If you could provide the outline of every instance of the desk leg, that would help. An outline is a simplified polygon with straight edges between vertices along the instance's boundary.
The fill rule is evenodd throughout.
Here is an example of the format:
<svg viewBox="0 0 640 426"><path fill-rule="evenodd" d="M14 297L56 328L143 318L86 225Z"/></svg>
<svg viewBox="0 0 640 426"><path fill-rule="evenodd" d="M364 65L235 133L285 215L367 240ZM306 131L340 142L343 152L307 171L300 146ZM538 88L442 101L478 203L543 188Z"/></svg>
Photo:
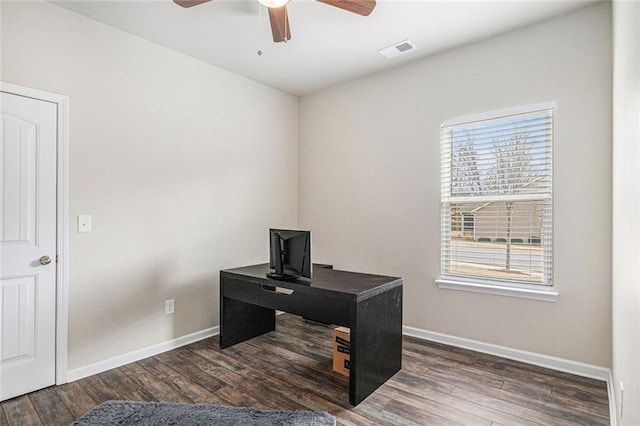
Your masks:
<svg viewBox="0 0 640 426"><path fill-rule="evenodd" d="M220 347L225 348L266 333L275 330L275 310L257 306L231 299L221 296L220 305Z"/></svg>
<svg viewBox="0 0 640 426"><path fill-rule="evenodd" d="M357 304L351 314L352 318L350 355L349 402L354 406L358 404L401 369L402 353L402 287L398 287L370 298Z"/></svg>

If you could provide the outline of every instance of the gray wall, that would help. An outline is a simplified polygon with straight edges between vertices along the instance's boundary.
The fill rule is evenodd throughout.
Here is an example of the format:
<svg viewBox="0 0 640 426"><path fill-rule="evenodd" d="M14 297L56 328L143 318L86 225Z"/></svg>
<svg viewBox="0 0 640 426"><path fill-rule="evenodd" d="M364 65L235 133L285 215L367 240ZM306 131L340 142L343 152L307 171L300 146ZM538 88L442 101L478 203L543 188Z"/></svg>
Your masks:
<svg viewBox="0 0 640 426"><path fill-rule="evenodd" d="M613 349L613 383L616 395L618 425L640 425L640 224L640 38L640 2L615 1L613 5L614 39L614 83L613 206L613 244L612 259L613 277L612 281ZM621 404L621 384L624 388L624 404Z"/></svg>
<svg viewBox="0 0 640 426"><path fill-rule="evenodd" d="M70 370L218 325L218 270L268 260L267 230L270 226L295 227L297 218L297 98L272 89L88 19L45 2L2 2L2 80L67 95L70 107L70 196L69 365ZM93 233L75 233L77 214L93 214ZM164 316L164 299L175 298L176 315Z"/></svg>
<svg viewBox="0 0 640 426"><path fill-rule="evenodd" d="M404 325L605 367L611 367L611 105L611 4L601 3L553 20L446 53L384 73L369 76L300 98L300 116L298 226L313 229L315 258L340 268L404 276L405 282ZM470 114L548 101L556 101L554 155L555 286L560 295L555 303L438 289L434 281L439 275L440 127L442 121Z"/></svg>
<svg viewBox="0 0 640 426"><path fill-rule="evenodd" d="M610 5L599 4L538 25L310 95L297 99L48 4L40 2L2 2L2 80L70 96L70 369L74 369L218 324L217 273L218 269L266 260L265 228L297 225L314 231L314 258L341 268L400 275L405 278L405 323L409 326L604 366L611 366L611 48ZM472 113L551 100L557 101L555 149L555 281L560 297L553 303L436 289L439 263L439 125L444 120ZM629 356L637 358L636 305L614 316L614 372L637 397L639 379ZM619 309L637 290L637 269L620 266L615 305ZM75 216L92 213L94 233L75 234ZM176 298L176 315L163 316L163 300ZM625 37L638 37L626 26ZM616 151L623 158L627 144ZM281 203L265 202L275 196Z"/></svg>

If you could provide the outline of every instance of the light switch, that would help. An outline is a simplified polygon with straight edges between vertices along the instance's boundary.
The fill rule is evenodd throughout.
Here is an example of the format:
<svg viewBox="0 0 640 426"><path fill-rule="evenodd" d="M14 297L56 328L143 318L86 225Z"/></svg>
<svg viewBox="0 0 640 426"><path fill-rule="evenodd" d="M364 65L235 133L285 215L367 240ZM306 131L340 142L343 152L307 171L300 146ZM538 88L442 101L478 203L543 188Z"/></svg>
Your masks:
<svg viewBox="0 0 640 426"><path fill-rule="evenodd" d="M92 218L91 215L78 215L78 231L79 233L86 232L91 232L91 222Z"/></svg>

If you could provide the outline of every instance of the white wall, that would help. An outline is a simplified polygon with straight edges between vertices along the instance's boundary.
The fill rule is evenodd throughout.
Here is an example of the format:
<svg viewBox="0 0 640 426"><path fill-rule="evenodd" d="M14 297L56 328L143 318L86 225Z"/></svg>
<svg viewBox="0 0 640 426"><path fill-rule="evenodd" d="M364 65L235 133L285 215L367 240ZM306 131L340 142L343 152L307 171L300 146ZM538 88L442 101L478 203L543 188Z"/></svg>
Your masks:
<svg viewBox="0 0 640 426"><path fill-rule="evenodd" d="M341 268L404 276L404 323L409 326L606 367L611 366L611 82L612 78L610 4L600 3L559 18L486 41L444 53L401 68L363 78L301 98L300 103L298 226L313 229L315 258ZM560 298L554 303L440 289L433 283L439 273L440 125L444 120L475 113L554 100L557 104L554 145L554 234L555 284Z"/></svg>
<svg viewBox="0 0 640 426"><path fill-rule="evenodd" d="M67 95L70 101L70 201L69 370L214 326L218 324L218 270L268 260L268 227L296 226L297 180L297 98L285 94L43 2L2 2L2 80ZM75 233L77 214L93 214L93 233ZM176 315L164 316L164 299L175 298Z"/></svg>
<svg viewBox="0 0 640 426"><path fill-rule="evenodd" d="M640 425L640 226L638 222L640 217L640 25L640 2L614 1L613 6L614 39L613 168L613 228L612 273L613 355L613 373L616 396L617 420L620 425ZM624 387L624 404L620 403L622 382Z"/></svg>

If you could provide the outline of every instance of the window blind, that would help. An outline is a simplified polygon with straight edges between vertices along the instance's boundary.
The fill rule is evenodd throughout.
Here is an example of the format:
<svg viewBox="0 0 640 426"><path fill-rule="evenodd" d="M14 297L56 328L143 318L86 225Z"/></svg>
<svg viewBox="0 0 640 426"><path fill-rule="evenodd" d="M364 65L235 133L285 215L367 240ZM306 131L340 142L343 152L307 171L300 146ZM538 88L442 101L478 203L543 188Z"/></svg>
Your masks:
<svg viewBox="0 0 640 426"><path fill-rule="evenodd" d="M489 281L505 284L514 283L552 285L552 164L553 108L533 108L512 114L497 114L493 117L484 114L481 120L459 121L454 124L444 123L441 129L441 277L459 279Z"/></svg>

